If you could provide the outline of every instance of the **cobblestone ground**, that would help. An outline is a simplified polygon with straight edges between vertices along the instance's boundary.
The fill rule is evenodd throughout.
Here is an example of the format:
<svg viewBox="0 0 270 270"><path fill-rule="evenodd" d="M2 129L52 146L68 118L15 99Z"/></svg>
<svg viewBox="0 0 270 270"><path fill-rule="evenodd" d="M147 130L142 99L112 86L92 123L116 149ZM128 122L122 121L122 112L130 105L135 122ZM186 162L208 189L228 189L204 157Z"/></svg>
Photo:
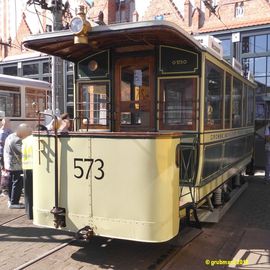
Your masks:
<svg viewBox="0 0 270 270"><path fill-rule="evenodd" d="M73 236L69 233L64 233L56 230L40 228L32 224L33 221L27 220L23 210L11 209L7 208L7 197L0 197L0 269L3 270L14 269L18 266L36 257L66 241L70 240Z"/></svg>
<svg viewBox="0 0 270 270"><path fill-rule="evenodd" d="M270 269L270 185L265 185L263 181L263 177L257 176L248 178L249 186L247 189L225 215L218 224L212 224L204 225L203 229L203 233L182 249L164 269L177 270L181 269L188 270L221 269L248 269L252 270L261 269ZM235 265L239 260L243 260L244 265ZM226 265L227 261L232 261L230 265Z"/></svg>
<svg viewBox="0 0 270 270"><path fill-rule="evenodd" d="M93 238L90 243L74 242L34 263L24 268L18 266L37 258L52 249L72 239L72 234L67 233L52 229L46 229L35 226L24 216L24 210L13 210L7 209L6 198L0 197L0 269L7 270L11 269L44 270L74 270L81 269L85 270L100 269L129 270L154 270L158 269L175 270L233 269L270 269L270 257L269 253L270 247L270 185L264 185L262 177L248 177L249 186L218 224L204 224L202 233L190 243L180 250L174 246L177 241L160 244L150 244L100 238ZM224 265L228 260L246 260L247 265ZM217 263L224 263L218 266Z"/></svg>
<svg viewBox="0 0 270 270"><path fill-rule="evenodd" d="M33 270L48 270L107 269L129 270L130 269L143 269L154 270L169 256L177 249L171 243L151 244L127 241L115 240L104 238L94 238L88 243L75 241L61 249L38 261L29 266L21 267L23 264L40 257L52 249L56 248L63 244L68 242L73 238L73 234L52 229L43 228L33 225L31 220L27 220L23 210L7 209L7 198L0 197L0 270L22 269Z"/></svg>

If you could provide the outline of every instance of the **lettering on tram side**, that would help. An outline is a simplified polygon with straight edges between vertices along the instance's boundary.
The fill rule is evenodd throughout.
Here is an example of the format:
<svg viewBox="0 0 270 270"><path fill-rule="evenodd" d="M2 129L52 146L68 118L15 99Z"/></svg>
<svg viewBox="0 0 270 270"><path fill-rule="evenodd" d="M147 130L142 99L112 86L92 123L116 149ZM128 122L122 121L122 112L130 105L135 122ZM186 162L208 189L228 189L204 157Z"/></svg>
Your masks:
<svg viewBox="0 0 270 270"><path fill-rule="evenodd" d="M205 135L205 142L208 141L218 141L220 140L232 138L236 136L239 136L250 133L254 130L252 128L250 129L237 130L233 131L225 132L220 133L208 134Z"/></svg>
<svg viewBox="0 0 270 270"><path fill-rule="evenodd" d="M101 159L97 159L79 158L74 158L74 177L78 179L89 179L91 171L93 169L94 177L97 180L101 180L104 178L105 174L103 169L104 167L104 161Z"/></svg>
<svg viewBox="0 0 270 270"><path fill-rule="evenodd" d="M188 62L188 60L184 59L178 59L176 60L172 60L172 65L186 65Z"/></svg>
<svg viewBox="0 0 270 270"><path fill-rule="evenodd" d="M186 49L161 45L160 48L159 71L162 74L182 74L180 73L187 74L199 74L199 54L196 52L190 51Z"/></svg>

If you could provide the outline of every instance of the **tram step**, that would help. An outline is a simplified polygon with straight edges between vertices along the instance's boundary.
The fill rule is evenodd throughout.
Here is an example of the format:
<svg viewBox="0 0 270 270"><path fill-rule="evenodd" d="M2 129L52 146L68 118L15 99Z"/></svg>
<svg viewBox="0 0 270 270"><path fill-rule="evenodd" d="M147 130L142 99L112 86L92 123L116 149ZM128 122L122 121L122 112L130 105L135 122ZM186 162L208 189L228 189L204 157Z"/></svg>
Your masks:
<svg viewBox="0 0 270 270"><path fill-rule="evenodd" d="M200 222L215 223L219 222L219 221L222 217L229 209L233 204L246 189L248 187L248 183L246 181L243 185L238 188L234 189L230 194L230 200L223 205L216 208L215 207L213 211L207 210L209 209L198 208L197 211L198 217Z"/></svg>

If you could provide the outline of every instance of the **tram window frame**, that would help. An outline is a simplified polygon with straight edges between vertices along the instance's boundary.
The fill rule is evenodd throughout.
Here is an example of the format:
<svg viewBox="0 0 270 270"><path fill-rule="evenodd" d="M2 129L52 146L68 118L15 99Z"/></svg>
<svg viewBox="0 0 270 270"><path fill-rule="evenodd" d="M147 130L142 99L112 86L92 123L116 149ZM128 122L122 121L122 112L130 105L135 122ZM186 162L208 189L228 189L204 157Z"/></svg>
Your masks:
<svg viewBox="0 0 270 270"><path fill-rule="evenodd" d="M4 111L6 117L21 117L22 113L21 103L22 98L21 89L20 87L14 87L10 86L0 85L0 99L2 100L6 99L5 100L3 103L1 102L5 107ZM7 102L7 100L9 97L12 101ZM2 110L2 108L0 108L1 112ZM7 114L7 110L9 110L8 112Z"/></svg>
<svg viewBox="0 0 270 270"><path fill-rule="evenodd" d="M26 87L25 90L25 117L30 118L37 118L36 110L40 111L44 111L47 107L47 90L38 88L34 88ZM32 104L33 104L34 101L37 105L37 108L33 108Z"/></svg>
<svg viewBox="0 0 270 270"><path fill-rule="evenodd" d="M196 110L198 82L198 78L193 76L192 77L188 77L182 76L183 77L169 78L160 78L159 81L159 129L162 130L195 130L196 128ZM180 117L174 119L174 123L170 123L163 121L167 119L164 115L165 112L164 107L166 101L164 100L165 96L165 90L166 92L165 86L166 82L176 83L176 81L180 81L181 80L192 80L192 91L190 91L191 95L191 101L185 101L185 100L182 102L191 102L192 106L187 110L189 110L188 114L191 113L191 121L190 121L185 124L180 124L180 123L184 123L185 119L184 118L180 119ZM179 115L184 115L182 114L185 113L180 111ZM182 98L184 96L183 92L182 94ZM177 119L179 123L177 123L176 125ZM181 83L178 84L181 85Z"/></svg>
<svg viewBox="0 0 270 270"><path fill-rule="evenodd" d="M231 118L232 100L232 76L231 74L226 72L225 79L225 95L224 99L225 103L224 117L225 123L225 128L231 128Z"/></svg>
<svg viewBox="0 0 270 270"><path fill-rule="evenodd" d="M224 70L218 66L211 62L207 60L206 62L205 77L205 118L204 116L205 122L205 129L208 130L213 130L222 129L223 127L223 123L224 115L223 111L224 101L223 103L224 97ZM212 79L214 78L208 79L210 71L214 71L220 75L220 78L218 83L219 87L212 88L213 91L220 89L219 90L219 95L216 95L215 92L211 95L209 95L209 85L210 81L213 85L216 82ZM213 117L216 113L218 111L214 109L217 108L219 112L218 114L219 118L213 119ZM216 96L220 96L219 97L217 101ZM214 97L210 99L210 96Z"/></svg>
<svg viewBox="0 0 270 270"><path fill-rule="evenodd" d="M104 81L87 81L79 82L78 84L78 88L76 106L76 113L80 121L78 122L79 126L77 125L78 129L101 130L110 130L111 128L111 109L110 86L110 82L111 81L108 80ZM82 101L83 99L82 100L83 95L82 90L84 85L93 86L101 86L105 87L106 91L106 118L102 118L102 119L106 119L106 124L94 123L91 124L91 120L95 121L95 119L101 120L101 119L98 114L98 117L93 116L93 118L87 116L87 114L95 113L95 107L93 110L89 107L90 103L86 101ZM104 103L105 102L98 102L99 100L97 102L93 101L96 105L100 105ZM99 110L96 110L100 113L103 108L99 107ZM83 107L88 108L87 110L83 110ZM90 96L89 90L87 90L87 91ZM105 94L101 94L99 95L103 95ZM86 121L83 120L86 119Z"/></svg>
<svg viewBox="0 0 270 270"><path fill-rule="evenodd" d="M242 127L243 123L243 82L237 78L235 76L233 79L232 98L232 128L238 128ZM236 114L237 110L238 107L240 110L239 113L241 114ZM236 97L239 96L239 97L236 101ZM238 86L235 85L238 84ZM235 116L239 115L238 116L238 117ZM238 102L238 106L237 105Z"/></svg>

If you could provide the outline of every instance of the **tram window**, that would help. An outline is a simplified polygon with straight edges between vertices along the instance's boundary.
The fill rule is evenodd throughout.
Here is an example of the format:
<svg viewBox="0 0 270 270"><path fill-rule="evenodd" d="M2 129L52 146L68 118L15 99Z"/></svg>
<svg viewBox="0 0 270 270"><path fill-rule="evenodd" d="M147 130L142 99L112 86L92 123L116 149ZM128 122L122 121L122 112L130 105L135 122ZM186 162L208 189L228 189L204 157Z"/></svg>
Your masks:
<svg viewBox="0 0 270 270"><path fill-rule="evenodd" d="M189 129L187 130L195 129L195 118L196 90L197 80L194 78L180 78L178 79L162 79L160 85L160 129Z"/></svg>
<svg viewBox="0 0 270 270"><path fill-rule="evenodd" d="M43 112L46 108L46 90L29 88L26 88L25 93L25 113L27 118L35 118L37 117L36 112L36 110ZM37 103L37 107L33 107L33 103Z"/></svg>
<svg viewBox="0 0 270 270"><path fill-rule="evenodd" d="M205 90L206 96L205 94L206 99L205 114L205 123L206 129L218 129L222 128L223 94L223 80L224 74L222 70L213 64L207 61L206 68L206 81Z"/></svg>
<svg viewBox="0 0 270 270"><path fill-rule="evenodd" d="M21 99L20 88L15 87L1 86L0 87L0 111L3 112L6 117L20 117L21 115Z"/></svg>
<svg viewBox="0 0 270 270"><path fill-rule="evenodd" d="M96 82L94 83L90 83L80 84L79 89L79 93L77 105L77 114L79 117L79 122L80 128L87 128L87 124L90 129L108 129L109 127L109 83L105 82Z"/></svg>
<svg viewBox="0 0 270 270"><path fill-rule="evenodd" d="M231 126L231 107L231 84L232 76L230 74L226 73L226 80L225 97L225 128L230 128Z"/></svg>
<svg viewBox="0 0 270 270"><path fill-rule="evenodd" d="M232 140L230 141L226 141L225 144L224 158L223 167L226 167L237 162L251 151L252 147L252 137L248 136L250 137L244 137L237 139Z"/></svg>
<svg viewBox="0 0 270 270"><path fill-rule="evenodd" d="M206 146L205 150L204 151L204 157L203 174L203 178L206 178L211 175L219 171L221 165L222 155L222 148L223 150L222 144L216 144L214 145Z"/></svg>
<svg viewBox="0 0 270 270"><path fill-rule="evenodd" d="M140 65L133 65L129 64L121 66L120 108L121 109L120 118L120 122L121 128L134 128L136 125L136 129L149 129L152 115L151 114L151 99L150 76L150 71L149 64L145 63L141 63Z"/></svg>
<svg viewBox="0 0 270 270"><path fill-rule="evenodd" d="M254 119L254 92L252 88L250 87L248 87L248 93L247 98L248 98L247 115L247 125L253 125Z"/></svg>
<svg viewBox="0 0 270 270"><path fill-rule="evenodd" d="M235 78L233 80L233 89L232 98L233 102L232 109L232 127L241 127L242 123L242 82L239 80Z"/></svg>

